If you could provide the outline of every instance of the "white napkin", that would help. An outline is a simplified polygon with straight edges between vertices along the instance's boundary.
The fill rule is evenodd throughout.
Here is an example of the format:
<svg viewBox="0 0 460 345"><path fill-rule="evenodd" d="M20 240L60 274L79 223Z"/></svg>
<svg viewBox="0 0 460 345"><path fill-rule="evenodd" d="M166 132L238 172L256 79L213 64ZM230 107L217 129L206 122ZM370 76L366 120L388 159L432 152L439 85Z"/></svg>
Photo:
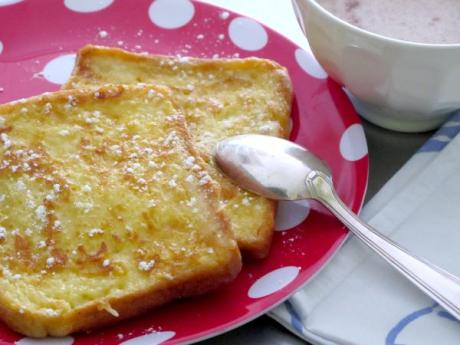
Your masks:
<svg viewBox="0 0 460 345"><path fill-rule="evenodd" d="M326 267L305 287L283 304L268 314L303 338L315 344L392 345L460 345L460 324L381 259L368 251L355 237L350 237ZM360 215L373 226L416 254L421 256L460 277L460 134L460 112L450 119L406 164L365 207Z"/></svg>

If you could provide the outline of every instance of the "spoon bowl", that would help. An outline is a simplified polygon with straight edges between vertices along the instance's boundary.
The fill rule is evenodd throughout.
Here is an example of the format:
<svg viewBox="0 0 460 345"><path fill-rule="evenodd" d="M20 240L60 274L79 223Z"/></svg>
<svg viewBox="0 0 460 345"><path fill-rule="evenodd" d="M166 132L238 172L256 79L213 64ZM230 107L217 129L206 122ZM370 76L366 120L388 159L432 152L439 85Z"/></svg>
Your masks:
<svg viewBox="0 0 460 345"><path fill-rule="evenodd" d="M285 200L312 199L311 191L305 183L305 178L311 173L319 171L328 176L332 175L326 164L302 147L289 141L274 137L250 134L231 137L218 143L215 158L223 172L239 184L243 188L270 199Z"/></svg>

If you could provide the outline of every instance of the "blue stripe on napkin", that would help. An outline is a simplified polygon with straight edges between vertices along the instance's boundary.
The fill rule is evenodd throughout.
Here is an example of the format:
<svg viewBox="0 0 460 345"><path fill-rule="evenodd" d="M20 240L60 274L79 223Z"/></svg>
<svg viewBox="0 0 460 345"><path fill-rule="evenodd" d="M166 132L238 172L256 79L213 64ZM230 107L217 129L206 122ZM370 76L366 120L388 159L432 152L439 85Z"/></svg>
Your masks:
<svg viewBox="0 0 460 345"><path fill-rule="evenodd" d="M460 131L460 112L457 112L420 148L418 152L438 152L442 150Z"/></svg>

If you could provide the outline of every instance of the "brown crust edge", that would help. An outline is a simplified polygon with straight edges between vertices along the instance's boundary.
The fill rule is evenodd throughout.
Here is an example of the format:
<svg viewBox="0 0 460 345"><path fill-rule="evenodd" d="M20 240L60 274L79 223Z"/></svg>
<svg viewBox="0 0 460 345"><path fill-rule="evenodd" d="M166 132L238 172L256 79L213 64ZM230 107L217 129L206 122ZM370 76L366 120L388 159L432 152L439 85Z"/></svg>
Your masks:
<svg viewBox="0 0 460 345"><path fill-rule="evenodd" d="M87 75L87 68L82 62L86 55L90 55L95 52L101 53L105 53L109 52L125 59L136 62L137 61L148 61L157 63L164 60L171 60L178 61L179 58L165 55L155 54L156 55L131 52L115 47L108 47L88 44L86 45L78 51L75 64L71 76L67 82L62 85L61 89L72 89L73 77L78 74ZM237 68L244 65L245 62L250 61L270 68L272 72L277 72L280 76L280 85L284 92L288 97L285 99L292 99L292 85L286 68L283 66L272 60L255 57L239 58L231 58L209 59L191 57L186 61L192 65L209 66L221 66L223 62L233 68Z"/></svg>

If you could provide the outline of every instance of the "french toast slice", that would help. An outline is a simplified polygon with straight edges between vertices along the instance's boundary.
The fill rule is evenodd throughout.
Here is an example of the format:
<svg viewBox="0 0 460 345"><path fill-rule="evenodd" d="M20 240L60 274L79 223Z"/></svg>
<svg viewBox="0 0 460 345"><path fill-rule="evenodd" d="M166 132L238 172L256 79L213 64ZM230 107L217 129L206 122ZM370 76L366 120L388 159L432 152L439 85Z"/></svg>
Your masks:
<svg viewBox="0 0 460 345"><path fill-rule="evenodd" d="M209 165L210 174L222 187L221 205L230 222L232 230L244 257L255 258L262 258L266 256L270 246L274 223L275 203L266 199L242 190L235 185L218 170L212 158L212 154L217 142L228 136L249 133L256 133L284 137L288 137L288 131L292 93L290 80L285 68L272 61L258 58L234 59L205 59L172 57L130 53L120 49L94 46L89 45L79 51L75 68L69 81L65 84L64 88L78 88L111 83L133 84L138 83L151 83L168 86L173 90L174 101L183 111L195 144Z"/></svg>
<svg viewBox="0 0 460 345"><path fill-rule="evenodd" d="M203 293L233 279L241 269L241 259L238 247L218 206L216 186L205 170L206 165L194 150L181 113L170 101L167 89L153 86L122 86L118 85L89 90L60 91L0 106L0 319L16 331L32 337L59 336L108 324L135 315L176 298Z"/></svg>

